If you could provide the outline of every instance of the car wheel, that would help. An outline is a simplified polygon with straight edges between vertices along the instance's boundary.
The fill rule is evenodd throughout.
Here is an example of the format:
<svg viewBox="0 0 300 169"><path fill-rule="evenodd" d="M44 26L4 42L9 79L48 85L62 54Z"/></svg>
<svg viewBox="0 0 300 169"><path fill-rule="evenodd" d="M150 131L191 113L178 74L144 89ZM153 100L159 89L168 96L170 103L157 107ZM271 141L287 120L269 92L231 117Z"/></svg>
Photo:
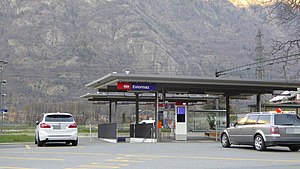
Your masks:
<svg viewBox="0 0 300 169"><path fill-rule="evenodd" d="M40 147L44 145L44 142L40 141L39 136L37 139L37 146Z"/></svg>
<svg viewBox="0 0 300 169"><path fill-rule="evenodd" d="M223 147L228 147L226 148L230 147L230 144L228 136L226 133L223 133L221 136L221 143Z"/></svg>
<svg viewBox="0 0 300 169"><path fill-rule="evenodd" d="M298 151L300 149L300 145L292 145L288 146L291 151Z"/></svg>
<svg viewBox="0 0 300 169"><path fill-rule="evenodd" d="M78 139L74 141L72 141L72 146L77 146L78 144Z"/></svg>
<svg viewBox="0 0 300 169"><path fill-rule="evenodd" d="M262 151L266 149L265 141L264 141L263 137L259 134L255 136L254 141L254 148L259 151Z"/></svg>

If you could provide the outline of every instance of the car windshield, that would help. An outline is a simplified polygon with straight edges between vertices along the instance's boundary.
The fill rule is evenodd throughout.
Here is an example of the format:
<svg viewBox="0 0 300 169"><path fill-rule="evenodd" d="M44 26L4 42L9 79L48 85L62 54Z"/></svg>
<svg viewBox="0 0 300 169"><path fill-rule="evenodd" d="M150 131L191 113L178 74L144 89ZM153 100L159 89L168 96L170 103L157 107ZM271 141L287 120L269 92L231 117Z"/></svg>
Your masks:
<svg viewBox="0 0 300 169"><path fill-rule="evenodd" d="M300 119L298 115L294 114L278 114L276 115L275 116L275 125L300 125Z"/></svg>
<svg viewBox="0 0 300 169"><path fill-rule="evenodd" d="M47 115L45 118L45 122L73 122L74 120L72 116L70 115Z"/></svg>

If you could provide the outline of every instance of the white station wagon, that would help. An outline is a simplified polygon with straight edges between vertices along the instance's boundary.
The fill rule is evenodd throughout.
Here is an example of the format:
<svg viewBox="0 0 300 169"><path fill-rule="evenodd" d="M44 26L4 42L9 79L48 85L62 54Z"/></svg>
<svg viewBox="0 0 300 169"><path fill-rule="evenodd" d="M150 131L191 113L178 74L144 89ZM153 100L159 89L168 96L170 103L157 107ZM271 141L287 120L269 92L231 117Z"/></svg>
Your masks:
<svg viewBox="0 0 300 169"><path fill-rule="evenodd" d="M282 113L258 112L256 113L251 113L247 114L244 118L240 119L235 125L224 130L221 135L221 143L223 147L229 147L233 144L234 145L253 145L255 149L260 151L265 149L270 146L284 146L288 147L292 151L298 151L300 148L300 118L297 114L293 113Z"/></svg>
<svg viewBox="0 0 300 169"><path fill-rule="evenodd" d="M67 144L72 144L72 146L77 146L78 142L78 132L77 125L73 117L70 113L45 113L41 122L36 121L37 127L36 125L35 136L35 142L38 146L42 146L47 142L64 142Z"/></svg>

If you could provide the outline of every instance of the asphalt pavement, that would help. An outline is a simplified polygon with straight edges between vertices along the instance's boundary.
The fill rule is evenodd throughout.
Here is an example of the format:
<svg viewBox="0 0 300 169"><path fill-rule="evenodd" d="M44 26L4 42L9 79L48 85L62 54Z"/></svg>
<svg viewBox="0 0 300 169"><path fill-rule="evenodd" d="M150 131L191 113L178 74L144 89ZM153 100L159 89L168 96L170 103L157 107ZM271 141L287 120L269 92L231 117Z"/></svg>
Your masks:
<svg viewBox="0 0 300 169"><path fill-rule="evenodd" d="M109 143L101 141L95 137L79 137L79 146L66 145L62 143L55 143L47 144L42 147L38 147L33 143L4 144L0 144L0 169L82 169L103 168L112 169L110 168L129 169L179 169L183 168L200 169L211 169L215 168L226 169L255 168L274 169L285 168L298 169L300 165L300 152L290 152L288 148L282 147L273 147L261 152L255 150L250 146L234 146L230 148L223 148L220 143L210 139L206 140L204 139L196 140L163 142L153 143Z"/></svg>

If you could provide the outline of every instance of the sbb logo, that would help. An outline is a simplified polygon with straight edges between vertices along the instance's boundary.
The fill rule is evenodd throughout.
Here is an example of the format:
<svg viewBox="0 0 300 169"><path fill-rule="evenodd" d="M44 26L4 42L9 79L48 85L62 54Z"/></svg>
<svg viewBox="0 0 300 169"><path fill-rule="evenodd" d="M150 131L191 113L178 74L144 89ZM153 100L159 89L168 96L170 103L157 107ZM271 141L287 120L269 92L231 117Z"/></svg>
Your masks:
<svg viewBox="0 0 300 169"><path fill-rule="evenodd" d="M125 84L123 87L125 89L130 89L130 85Z"/></svg>
<svg viewBox="0 0 300 169"><path fill-rule="evenodd" d="M122 90L131 90L131 84L127 82L118 82L117 85L117 89Z"/></svg>

